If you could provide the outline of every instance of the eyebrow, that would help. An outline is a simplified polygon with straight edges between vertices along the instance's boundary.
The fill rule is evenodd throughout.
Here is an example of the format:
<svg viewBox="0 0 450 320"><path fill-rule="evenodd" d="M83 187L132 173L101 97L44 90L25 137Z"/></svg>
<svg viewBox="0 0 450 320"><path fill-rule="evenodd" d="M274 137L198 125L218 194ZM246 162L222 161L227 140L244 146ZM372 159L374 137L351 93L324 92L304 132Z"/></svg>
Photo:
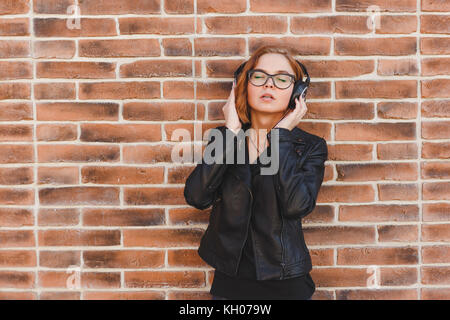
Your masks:
<svg viewBox="0 0 450 320"><path fill-rule="evenodd" d="M289 75L289 71L283 70L279 70L275 71L276 73L281 72L288 73ZM261 68L256 68L262 70L266 72L268 72L268 71Z"/></svg>

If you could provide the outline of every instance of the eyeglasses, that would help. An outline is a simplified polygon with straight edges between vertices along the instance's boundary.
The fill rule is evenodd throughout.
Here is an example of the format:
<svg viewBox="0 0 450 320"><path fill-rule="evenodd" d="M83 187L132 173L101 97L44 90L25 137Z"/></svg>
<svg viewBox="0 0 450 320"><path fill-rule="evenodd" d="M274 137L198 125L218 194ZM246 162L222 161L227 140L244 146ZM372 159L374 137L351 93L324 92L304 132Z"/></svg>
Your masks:
<svg viewBox="0 0 450 320"><path fill-rule="evenodd" d="M269 78L272 78L272 81L277 88L282 89L288 89L295 80L295 76L291 75L292 74L283 73L271 75L261 70L257 69L247 71L248 78L251 83L256 86L261 86L265 85Z"/></svg>

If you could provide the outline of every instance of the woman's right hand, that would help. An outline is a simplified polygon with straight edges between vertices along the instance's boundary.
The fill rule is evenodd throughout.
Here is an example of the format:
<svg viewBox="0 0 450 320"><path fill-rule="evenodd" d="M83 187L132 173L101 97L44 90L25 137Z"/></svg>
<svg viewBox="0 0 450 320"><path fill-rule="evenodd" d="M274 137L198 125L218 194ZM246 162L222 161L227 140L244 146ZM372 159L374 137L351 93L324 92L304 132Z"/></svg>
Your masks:
<svg viewBox="0 0 450 320"><path fill-rule="evenodd" d="M227 101L222 109L224 114L225 120L225 126L236 134L238 133L242 126L239 119L236 109L235 102L235 84L233 80L233 85L229 96Z"/></svg>

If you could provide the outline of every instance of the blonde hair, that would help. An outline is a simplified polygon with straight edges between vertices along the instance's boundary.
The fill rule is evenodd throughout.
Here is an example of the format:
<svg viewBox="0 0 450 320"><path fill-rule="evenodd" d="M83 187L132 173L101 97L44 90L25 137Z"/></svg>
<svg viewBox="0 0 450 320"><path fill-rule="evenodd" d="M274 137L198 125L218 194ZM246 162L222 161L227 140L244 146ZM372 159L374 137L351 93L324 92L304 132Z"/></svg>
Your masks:
<svg viewBox="0 0 450 320"><path fill-rule="evenodd" d="M246 63L238 77L235 89L235 105L238 116L242 124L246 124L251 122L250 109L247 98L248 96L247 88L248 84L247 71L252 70L256 65L261 56L267 53L275 53L280 54L286 57L295 73L295 80L303 79L303 72L301 68L294 58L294 51L291 47L276 45L264 45L255 51Z"/></svg>

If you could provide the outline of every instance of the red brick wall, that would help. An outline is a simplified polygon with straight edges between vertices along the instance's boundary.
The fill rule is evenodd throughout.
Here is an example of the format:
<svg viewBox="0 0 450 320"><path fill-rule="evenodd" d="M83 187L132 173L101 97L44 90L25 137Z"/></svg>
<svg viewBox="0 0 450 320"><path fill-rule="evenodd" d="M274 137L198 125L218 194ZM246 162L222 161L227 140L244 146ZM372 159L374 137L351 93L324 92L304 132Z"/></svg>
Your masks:
<svg viewBox="0 0 450 320"><path fill-rule="evenodd" d="M320 0L273 1L259 0L0 0L0 299L208 299L214 270L200 259L196 250L208 221L210 208L201 212L187 205L183 196L184 181L194 167L193 163L172 163L171 152L179 140L171 138L175 129L184 128L193 133L223 124L222 107L230 92L233 71L260 46L268 43L291 44L313 78L308 100L309 111L298 127L326 138L329 148L326 175L315 210L304 221L305 238L315 266L311 274L318 288L313 299L450 299L450 2L446 0ZM80 29L73 16L77 4L81 11ZM367 285L376 270L375 287Z"/></svg>

